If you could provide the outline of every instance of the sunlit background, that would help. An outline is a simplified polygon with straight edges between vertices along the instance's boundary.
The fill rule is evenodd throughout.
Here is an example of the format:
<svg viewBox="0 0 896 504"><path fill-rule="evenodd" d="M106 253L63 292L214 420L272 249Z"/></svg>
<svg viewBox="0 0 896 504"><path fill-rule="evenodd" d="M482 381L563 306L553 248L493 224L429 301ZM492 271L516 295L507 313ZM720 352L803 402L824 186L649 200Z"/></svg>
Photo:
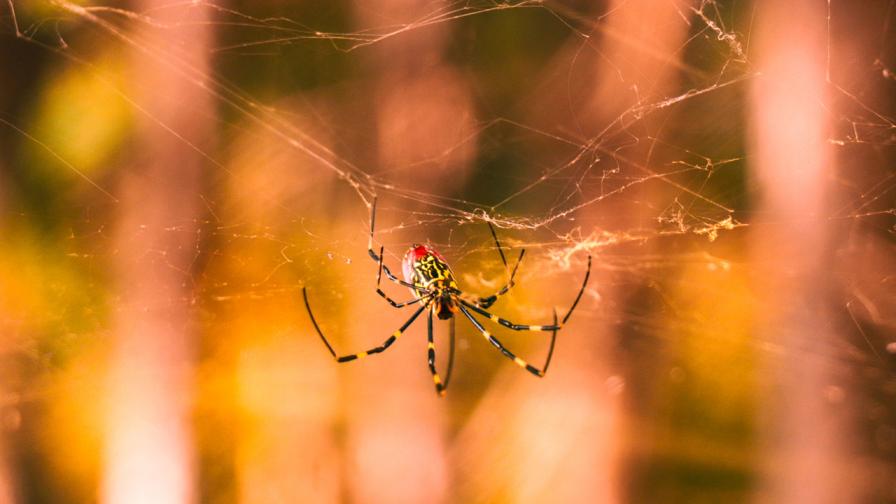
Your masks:
<svg viewBox="0 0 896 504"><path fill-rule="evenodd" d="M7 0L0 10L0 503L160 503L703 502L862 503L896 501L896 0L804 0L337 0L130 1ZM411 243L430 243L449 261L462 289L476 296L494 293L509 279L487 225L492 222L510 263L525 249L514 288L490 310L517 323L546 324L570 308L592 256L591 279L575 312L561 331L547 377L537 379L500 354L464 319L457 320L454 371L445 397L436 395L428 366L425 315L387 352L344 364L335 363L312 326L301 296L304 287L319 325L341 355L379 346L414 310L392 308L376 294L377 266L367 252L373 198L378 201L374 249L385 246L385 264L396 273ZM484 322L510 349L539 365L548 354L550 332L516 332ZM436 363L443 374L450 354L449 322L435 321ZM383 290L398 302L411 299L410 291L383 279Z"/></svg>

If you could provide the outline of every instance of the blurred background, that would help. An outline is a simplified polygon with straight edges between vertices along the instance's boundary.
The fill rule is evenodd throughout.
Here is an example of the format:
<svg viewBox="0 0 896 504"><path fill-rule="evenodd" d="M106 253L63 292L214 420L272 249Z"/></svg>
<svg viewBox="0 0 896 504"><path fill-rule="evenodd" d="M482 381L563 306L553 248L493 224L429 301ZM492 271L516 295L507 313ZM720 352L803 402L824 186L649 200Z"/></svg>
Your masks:
<svg viewBox="0 0 896 504"><path fill-rule="evenodd" d="M577 502L896 502L896 23L893 0L602 0L337 0L193 1L9 0L0 4L0 489L0 503ZM426 322L422 317L385 353L345 364L335 364L311 325L300 294L305 287L316 318L340 355L381 345L414 311L392 309L375 293L377 266L366 254L372 198L378 197L376 247L385 246L385 263L395 272L411 243L429 243L446 257L465 292L494 293L508 278L486 223L494 223L509 260L526 248L515 287L491 311L519 323L544 324L570 307L592 255L592 277L576 311L559 334L549 373L539 380L500 355L465 320L458 320L454 373L446 397L436 396L426 361ZM508 347L537 365L546 357L551 335L489 327ZM437 363L443 374L449 353L448 322L435 323ZM400 302L412 298L408 290L384 281L385 292Z"/></svg>

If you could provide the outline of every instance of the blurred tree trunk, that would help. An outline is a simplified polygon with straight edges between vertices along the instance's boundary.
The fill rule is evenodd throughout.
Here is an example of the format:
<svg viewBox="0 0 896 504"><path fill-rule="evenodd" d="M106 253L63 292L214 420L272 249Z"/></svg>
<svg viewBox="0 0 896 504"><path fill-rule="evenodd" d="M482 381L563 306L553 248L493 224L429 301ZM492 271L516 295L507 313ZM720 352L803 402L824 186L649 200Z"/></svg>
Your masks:
<svg viewBox="0 0 896 504"><path fill-rule="evenodd" d="M198 234L200 179L203 158L190 145L205 149L209 145L212 110L209 95L172 68L188 68L203 76L208 72L209 26L203 22L206 14L203 5L164 0L144 0L133 6L137 12L153 12L160 26L139 25L132 51L131 95L146 113L137 117L135 143L131 152L132 168L122 175L120 213L116 235L118 259L115 272L121 299L115 323L115 335L110 365L102 502L111 503L188 503L196 500L194 451L191 418L193 387L192 354L195 328L191 306L193 300L191 268L198 254Z"/></svg>
<svg viewBox="0 0 896 504"><path fill-rule="evenodd" d="M850 471L844 463L849 427L835 405L829 401L833 376L832 361L824 356L832 341L830 310L826 307L831 277L824 268L830 255L828 220L822 218L829 193L833 164L827 140L830 134L826 73L827 43L825 2L805 0L785 3L769 0L759 2L755 35L756 64L762 75L755 80L751 95L754 165L752 175L761 188L757 216L775 216L774 222L759 222L753 236L753 250L757 263L757 290L762 301L760 329L763 338L781 344L785 352L766 364L775 383L776 396L766 403L765 482L759 499L772 502L854 503L856 496L848 481Z"/></svg>
<svg viewBox="0 0 896 504"><path fill-rule="evenodd" d="M3 380L0 384L0 410L2 414L0 418L0 503L14 504L20 501L17 477L15 451L11 449L12 431L18 428L19 414L19 397L15 387L11 386L10 375L15 373L15 369L7 369L3 367L0 371ZM9 358L10 348L16 339L16 331L5 322L9 320L0 300L0 340L0 364L12 366Z"/></svg>
<svg viewBox="0 0 896 504"><path fill-rule="evenodd" d="M650 138L663 138L663 124L669 119L660 112L639 118L629 128L623 124L631 118L629 111L674 96L684 73L680 48L688 38L693 0L658 2L647 0L614 0L606 6L607 18L600 22L601 45L598 54L593 55L590 69L593 88L587 96L587 106L582 109L582 122L589 139L598 132L608 132L607 140L612 144L617 127L610 127L619 119L626 132L645 139L636 145L596 154L622 166L622 172L637 178L660 172L668 161L667 155ZM592 449L602 454L601 485L592 487L593 499L620 502L642 498L633 487L641 482L643 466L626 465L625 461L649 458L657 448L651 432L638 432L640 407L644 407L645 397L637 395L643 379L657 384L663 377L654 371L664 369L665 362L650 362L650 355L640 355L636 362L625 362L617 352L627 338L625 325L613 323L642 303L638 292L650 288L643 279L631 278L620 282L608 264L602 272L599 249L596 258L598 270L592 281L601 301L597 334L581 329L575 332L575 346L590 349L587 354L578 356L577 364L582 372L591 372L593 386L600 388L602 400L594 405L596 418L611 417L598 424L605 426L602 442L591 445ZM628 188L617 198L611 198L603 205L582 210L582 217L612 232L656 228L656 210L644 202L666 201L671 186L645 182ZM658 242L654 239L635 250L623 248L624 253L647 255L657 253ZM637 374L629 377L627 370ZM580 448L583 457L588 453Z"/></svg>
<svg viewBox="0 0 896 504"><path fill-rule="evenodd" d="M11 375L17 374L10 357L19 335L6 306L7 301L5 289L0 285L0 378L0 408L13 407L18 411L18 398L10 385L13 381ZM13 504L19 502L17 485L14 468L16 463L15 459L11 456L10 437L0 422L0 502ZM8 193L7 166L0 160L0 215L6 215L9 210ZM0 233L6 235L11 233L5 217L0 217Z"/></svg>
<svg viewBox="0 0 896 504"><path fill-rule="evenodd" d="M296 226L295 215L316 215L324 222L333 206L333 195L345 184L305 153L283 149L283 138L249 120L239 125L226 173L227 186L217 204L216 216L224 222L238 222L238 226L282 236L283 240L229 240L219 246L202 281L211 293L222 285L239 287L231 301L210 300L209 309L216 312L207 334L209 354L203 355L203 416L214 423L203 425L202 433L209 441L202 444L211 459L221 458L220 437L232 436L235 481L228 481L227 460L216 461L223 473L218 481L205 481L218 495L226 495L231 484L236 487L236 501L247 504L304 503L337 503L343 492L344 473L337 427L340 418L338 373L341 367L332 361L316 334L293 286L306 283L315 302L327 288L333 273L319 263L306 260L284 264L284 259L315 250L301 226ZM316 131L315 141L329 149L334 143L311 118L316 112L337 110L338 99L325 92L318 94L301 92L273 105L284 114L289 112L298 131ZM325 226L339 237L357 231L356 221ZM316 315L322 320L330 313L322 303L315 303ZM355 261L369 267L367 257L361 256ZM222 395L222 382L233 386Z"/></svg>

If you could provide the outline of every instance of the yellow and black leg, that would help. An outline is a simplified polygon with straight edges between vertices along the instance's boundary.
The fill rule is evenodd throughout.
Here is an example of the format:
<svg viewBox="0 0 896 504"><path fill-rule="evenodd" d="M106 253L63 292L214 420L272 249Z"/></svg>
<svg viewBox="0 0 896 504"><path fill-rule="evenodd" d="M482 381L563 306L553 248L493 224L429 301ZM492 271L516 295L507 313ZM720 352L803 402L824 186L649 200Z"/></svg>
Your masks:
<svg viewBox="0 0 896 504"><path fill-rule="evenodd" d="M380 287L383 269L382 256L383 258L383 248L381 247L380 251L379 268L377 276L377 287L376 292L392 306L396 308L400 308L418 302L429 299L433 294L421 295L426 292L415 288L415 292L422 294L415 298L415 299L399 303L390 298Z"/></svg>
<svg viewBox="0 0 896 504"><path fill-rule="evenodd" d="M517 324L502 318L487 311L465 300L461 299L461 303L468 308L489 319L501 325L513 330L520 331L554 331L561 328L563 324L543 325L533 325Z"/></svg>
<svg viewBox="0 0 896 504"><path fill-rule="evenodd" d="M433 314L431 310L428 315L427 342L428 364L432 375L436 391L440 396L445 394L450 379L453 366L455 342L455 319L451 317L450 324L450 344L449 355L446 374L443 381L437 371L435 365L435 349L433 333Z"/></svg>
<svg viewBox="0 0 896 504"><path fill-rule="evenodd" d="M486 297L480 297L476 302L477 305L486 309L493 305L497 300L500 297L506 294L515 284L515 277L520 263L525 253L525 248L519 252L520 254L510 274L509 281L496 293Z"/></svg>
<svg viewBox="0 0 896 504"><path fill-rule="evenodd" d="M385 272L387 278L394 283L419 291L418 287L410 283L404 281L395 276L387 266L383 264L384 258L383 251L383 247L380 248L380 252L378 255L373 249L373 242L375 219L376 212L377 198L374 198L372 203L370 227L369 241L368 244L368 254L374 261L378 262L380 272L378 276L383 272Z"/></svg>
<svg viewBox="0 0 896 504"><path fill-rule="evenodd" d="M409 305L416 303L425 301L430 299L432 295L429 295L422 297L403 302L396 302L390 298L381 290L377 288L377 293L381 296L392 306L396 308L402 308Z"/></svg>
<svg viewBox="0 0 896 504"><path fill-rule="evenodd" d="M514 279L519 266L525 252L523 248L512 270L508 281L499 291L492 295L478 298L475 303L482 308L487 309L495 303L499 297L507 293L515 284ZM487 223L506 271L509 266L493 225L489 221Z"/></svg>
<svg viewBox="0 0 896 504"><path fill-rule="evenodd" d="M498 349L504 355L518 365L534 375L539 377L543 377L550 363L555 345L556 335L556 328L552 332L551 342L548 355L545 362L544 366L540 369L528 363L507 349L504 345L485 329L479 321L467 310L465 306L461 305L459 309L472 323L487 341ZM556 320L556 312L554 316L555 322L553 327L557 327Z"/></svg>
<svg viewBox="0 0 896 504"><path fill-rule="evenodd" d="M315 329L331 354L336 361L341 363L363 358L369 355L377 354L382 352L389 348L429 305L428 302L416 310L404 324L380 345L363 352L341 356L338 356L332 346L324 336L312 314L308 300L306 289L303 288L303 295L306 307L313 325Z"/></svg>
<svg viewBox="0 0 896 504"><path fill-rule="evenodd" d="M413 284L402 280L395 276L387 266L383 262L384 260L383 247L380 248L380 253L376 254L372 248L372 236L371 234L369 245L369 254L378 264L378 283L382 273L384 273L389 280L396 284L416 290L420 289Z"/></svg>
<svg viewBox="0 0 896 504"><path fill-rule="evenodd" d="M589 255L587 270L580 289L574 301L569 309L560 322L552 325L531 325L517 324L497 316L487 311L481 307L462 298L458 298L462 304L483 316L487 317L491 320L513 330L522 331L552 331L561 328L565 324L580 301L589 280L592 260Z"/></svg>

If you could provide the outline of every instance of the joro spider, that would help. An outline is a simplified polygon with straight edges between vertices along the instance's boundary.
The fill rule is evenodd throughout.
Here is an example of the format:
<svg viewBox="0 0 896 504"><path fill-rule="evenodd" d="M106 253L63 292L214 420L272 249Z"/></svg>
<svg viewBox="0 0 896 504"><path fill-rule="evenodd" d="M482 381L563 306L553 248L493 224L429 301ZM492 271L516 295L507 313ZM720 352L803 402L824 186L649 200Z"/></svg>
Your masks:
<svg viewBox="0 0 896 504"><path fill-rule="evenodd" d="M428 363L437 392L440 396L444 394L450 380L454 357L455 335L455 316L459 311L487 341L515 363L537 377L544 377L553 355L557 331L563 327L582 297L590 276L591 256L588 256L588 265L582 285L573 303L560 322L554 309L553 323L549 325L529 325L517 324L485 311L515 285L514 279L526 249L521 250L507 283L494 294L486 297L477 297L466 294L459 289L453 274L444 257L430 246L415 244L407 251L402 262L403 280L396 277L384 263L384 248L380 247L378 255L373 248L373 240L377 199L373 199L368 247L369 256L378 263L377 284L376 292L393 307L400 308L416 304L421 304L404 324L380 345L363 352L339 356L320 329L311 311L306 288L302 290L305 305L312 323L324 344L335 360L340 363L361 359L369 355L381 353L388 349L423 312L428 309ZM483 326L471 312L472 311L514 331L548 331L552 333L549 349L544 365L538 368L528 363L509 350ZM442 320L450 320L450 348L446 374L443 381L435 368L435 348L433 334L433 314ZM390 281L410 289L414 298L405 302L395 302L380 287L383 272ZM488 224L506 271L509 266L493 226Z"/></svg>

